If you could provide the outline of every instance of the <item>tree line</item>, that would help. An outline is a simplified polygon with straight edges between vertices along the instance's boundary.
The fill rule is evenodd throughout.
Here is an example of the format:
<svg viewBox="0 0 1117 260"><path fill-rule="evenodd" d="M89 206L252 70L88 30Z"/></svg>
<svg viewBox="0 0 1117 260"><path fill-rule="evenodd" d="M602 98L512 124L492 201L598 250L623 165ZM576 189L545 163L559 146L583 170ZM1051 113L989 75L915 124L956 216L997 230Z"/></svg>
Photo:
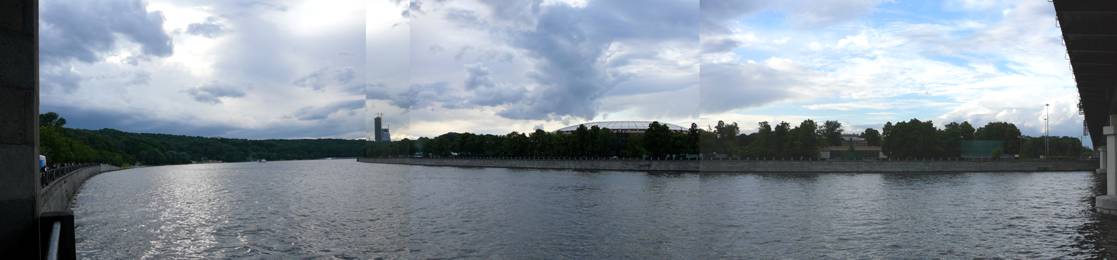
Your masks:
<svg viewBox="0 0 1117 260"><path fill-rule="evenodd" d="M361 155L366 141L358 140L332 139L304 139L288 140L284 139L256 140L126 132L112 129L93 130L65 128L65 119L52 112L40 115L40 153L47 156L50 164L76 162L97 162L118 165L152 165L185 164L194 162L211 161L238 162L264 159L269 160L284 160L313 159L331 157L355 157Z"/></svg>
<svg viewBox="0 0 1117 260"><path fill-rule="evenodd" d="M580 126L570 133L549 132L538 129L530 133L511 132L505 135L480 134L451 132L431 138L425 137L388 142L371 142L362 155L372 157L413 156L448 157L462 156L473 157L571 157L668 158L744 158L817 159L821 149L832 146L843 146L843 125L837 121L825 121L821 124L807 118L795 126L785 121L773 125L768 122L759 122L755 132L743 135L738 124L720 121L713 127L702 129L693 123L687 131L671 131L666 124L652 122L643 133L621 134L606 128ZM911 120L893 123L888 121L880 130L869 128L854 134L864 139L868 145L881 147L883 154L895 159L942 158L957 158L961 156L963 141L986 140L1002 141L1001 153L1018 154L1023 158L1037 158L1043 154L1042 137L1023 136L1014 124L1003 122L992 122L976 129L968 122L952 122L939 129L930 121ZM1083 147L1079 139L1072 137L1053 137L1049 139L1052 157L1077 158L1090 153L1090 149Z"/></svg>

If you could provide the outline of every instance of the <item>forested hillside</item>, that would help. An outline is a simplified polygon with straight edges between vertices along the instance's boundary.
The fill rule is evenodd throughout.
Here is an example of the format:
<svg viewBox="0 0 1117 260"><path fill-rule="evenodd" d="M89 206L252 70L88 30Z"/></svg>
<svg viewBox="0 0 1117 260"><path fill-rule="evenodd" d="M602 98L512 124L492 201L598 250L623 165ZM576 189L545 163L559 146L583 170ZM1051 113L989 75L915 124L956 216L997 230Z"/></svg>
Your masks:
<svg viewBox="0 0 1117 260"><path fill-rule="evenodd" d="M70 162L100 162L118 165L132 165L136 164L151 165L178 164L212 160L228 162L248 161L261 159L276 160L311 159L330 157L354 157L359 156L366 142L361 140L329 139L305 139L289 140L285 139L257 140L189 136L162 134L132 133L111 129L92 130L65 128L65 120L54 113L40 115L40 153L46 156L51 164Z"/></svg>

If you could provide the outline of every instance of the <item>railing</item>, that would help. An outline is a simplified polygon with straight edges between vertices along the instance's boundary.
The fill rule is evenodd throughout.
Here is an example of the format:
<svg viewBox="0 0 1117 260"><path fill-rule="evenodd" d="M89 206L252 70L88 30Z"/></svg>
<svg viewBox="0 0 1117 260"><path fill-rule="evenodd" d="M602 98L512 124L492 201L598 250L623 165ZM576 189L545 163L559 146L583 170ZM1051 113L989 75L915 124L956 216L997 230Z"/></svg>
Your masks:
<svg viewBox="0 0 1117 260"><path fill-rule="evenodd" d="M48 244L48 251L46 255L46 260L57 260L59 251L61 232L61 221L55 220L57 221L53 221L51 230L50 237Z"/></svg>
<svg viewBox="0 0 1117 260"><path fill-rule="evenodd" d="M67 212L46 212L40 215L39 221L40 241L42 250L41 255L41 259L76 259L76 249L74 229L74 219L72 214Z"/></svg>
<svg viewBox="0 0 1117 260"><path fill-rule="evenodd" d="M97 163L76 163L72 164L65 164L52 166L47 168L43 173L41 177L41 186L44 187L65 176L73 172L86 167L95 166L100 164Z"/></svg>

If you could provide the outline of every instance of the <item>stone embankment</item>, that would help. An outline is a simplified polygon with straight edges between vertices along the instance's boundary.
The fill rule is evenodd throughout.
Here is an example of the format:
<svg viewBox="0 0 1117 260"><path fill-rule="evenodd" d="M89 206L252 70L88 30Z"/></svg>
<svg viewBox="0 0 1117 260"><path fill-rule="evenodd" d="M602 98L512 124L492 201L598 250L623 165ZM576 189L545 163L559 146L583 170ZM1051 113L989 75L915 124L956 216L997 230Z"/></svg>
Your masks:
<svg viewBox="0 0 1117 260"><path fill-rule="evenodd" d="M40 191L40 197L39 206L40 212L64 212L69 211L73 197L79 190L82 184L90 178L104 172L119 170L121 168L110 165L102 164L100 165L92 166L79 169L64 176L44 187Z"/></svg>
<svg viewBox="0 0 1117 260"><path fill-rule="evenodd" d="M1010 160L990 161L782 161L760 160L683 160L675 161L667 160L659 161L637 160L547 160L515 159L443 159L421 158L358 158L359 162L372 163L434 166L509 168L550 169L596 171L636 171L669 172L732 173L940 173L963 172L1027 172L1050 171L1092 171L1098 166L1098 162L1085 160L1073 161Z"/></svg>

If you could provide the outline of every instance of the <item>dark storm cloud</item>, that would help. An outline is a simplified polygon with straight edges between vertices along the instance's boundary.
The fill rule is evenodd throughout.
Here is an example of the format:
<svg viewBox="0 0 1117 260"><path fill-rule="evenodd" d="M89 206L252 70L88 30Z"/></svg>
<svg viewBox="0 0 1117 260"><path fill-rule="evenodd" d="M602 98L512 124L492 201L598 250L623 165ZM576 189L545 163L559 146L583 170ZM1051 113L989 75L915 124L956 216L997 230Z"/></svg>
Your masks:
<svg viewBox="0 0 1117 260"><path fill-rule="evenodd" d="M293 116L300 120L321 120L326 118L331 114L342 111L350 111L364 108L365 99L358 99L354 100L343 101L328 105L319 107L305 107L297 110Z"/></svg>
<svg viewBox="0 0 1117 260"><path fill-rule="evenodd" d="M193 23L187 26L187 33L195 35L203 36L209 38L215 38L221 36L225 30L224 26L220 23L216 17L208 17L205 22L199 23Z"/></svg>
<svg viewBox="0 0 1117 260"><path fill-rule="evenodd" d="M501 116L514 119L540 119L558 116L575 116L583 118L593 118L597 113L600 98L619 81L607 73L608 65L602 62L606 50L612 42L635 41L698 41L698 22L699 16L697 3L693 1L659 0L655 1L591 1L583 8L560 5L551 6L541 13L532 30L518 33L512 43L539 61L530 75L540 87L529 94L521 104L500 112ZM512 18L518 18L526 11L521 8ZM493 6L497 11L508 6ZM645 8L653 5L657 8Z"/></svg>
<svg viewBox="0 0 1117 260"><path fill-rule="evenodd" d="M45 0L40 3L40 32L41 56L44 64L56 64L72 59L92 63L100 60L100 54L117 47L117 34L139 44L143 55L162 57L170 56L173 52L173 44L171 38L163 29L164 18L160 11L147 12L145 2L138 0L106 0L72 1Z"/></svg>
<svg viewBox="0 0 1117 260"><path fill-rule="evenodd" d="M211 82L211 83L187 90L186 93L193 97L196 101L205 103L216 104L221 103L223 98L237 98L245 96L245 92L233 86L217 82Z"/></svg>
<svg viewBox="0 0 1117 260"><path fill-rule="evenodd" d="M778 100L789 97L791 93L786 90L791 89L800 83L795 76L790 73L776 70L760 64L703 63L700 74L701 83L698 103L702 112L723 112L731 109L763 105Z"/></svg>
<svg viewBox="0 0 1117 260"><path fill-rule="evenodd" d="M70 106L44 103L41 112L55 112L67 119L67 127L87 129L100 129L107 128L123 130L134 132L175 134L201 136L224 136L236 127L225 125L195 125L190 123L198 121L190 118L179 118L175 120L169 120L152 117L143 111L132 110L124 111L112 111L95 108Z"/></svg>
<svg viewBox="0 0 1117 260"><path fill-rule="evenodd" d="M155 117L142 110L115 111L86 107L77 107L61 105L44 104L40 111L47 112L55 112L66 118L68 127L86 129L102 129L106 128L122 130L131 132L168 134L198 136L216 136L230 138L268 139L275 138L300 138L334 136L340 136L364 131L364 122L355 122L346 118L331 119L327 118L312 124L289 124L260 129L252 129L220 123L204 122L199 118L178 118L170 119ZM327 124L332 127L320 127ZM353 114L360 112L352 110Z"/></svg>

